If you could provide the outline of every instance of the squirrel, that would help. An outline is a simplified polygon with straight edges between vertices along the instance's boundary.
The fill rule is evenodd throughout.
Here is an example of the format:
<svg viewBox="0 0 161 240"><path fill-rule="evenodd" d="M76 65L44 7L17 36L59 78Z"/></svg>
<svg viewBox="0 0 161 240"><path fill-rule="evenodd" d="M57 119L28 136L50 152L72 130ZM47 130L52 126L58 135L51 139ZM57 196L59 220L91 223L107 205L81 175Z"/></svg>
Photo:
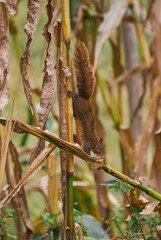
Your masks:
<svg viewBox="0 0 161 240"><path fill-rule="evenodd" d="M93 71L92 67L89 61L89 56L88 51L84 43L80 41L78 41L75 48L74 61L75 68L76 74L76 78L78 93L74 93L70 91L66 92L68 96L72 97L73 101L73 113L76 123L76 141L83 149L86 153L90 155L90 151L94 152L96 154L100 154L103 148L103 140L101 137L100 139L95 135L94 126L94 117L93 117L91 104L89 100L93 93L95 88L96 80Z"/></svg>

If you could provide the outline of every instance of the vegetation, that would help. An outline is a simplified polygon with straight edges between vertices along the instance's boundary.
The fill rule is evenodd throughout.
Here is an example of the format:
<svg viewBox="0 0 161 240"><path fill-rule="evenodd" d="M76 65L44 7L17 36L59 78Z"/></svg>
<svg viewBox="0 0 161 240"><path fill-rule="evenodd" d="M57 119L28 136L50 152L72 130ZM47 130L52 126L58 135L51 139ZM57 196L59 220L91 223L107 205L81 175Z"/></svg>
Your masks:
<svg viewBox="0 0 161 240"><path fill-rule="evenodd" d="M69 0L53 1L32 0L28 1L0 1L0 157L0 239L18 239L25 240L34 239L61 239L65 240L82 239L141 239L152 240L161 238L161 189L160 182L161 178L160 147L161 139L160 122L161 70L160 62L161 47L160 42L161 30L160 15L161 5L159 0L152 1L136 0L97 0L91 1ZM88 50L84 56L90 56L90 60L96 80L96 85L94 93L90 98L95 126L95 132L99 139L103 138L104 146L102 156L89 155L74 141L75 127L72 99L66 92L76 92L76 76L74 64L74 48L79 39L84 42Z"/></svg>

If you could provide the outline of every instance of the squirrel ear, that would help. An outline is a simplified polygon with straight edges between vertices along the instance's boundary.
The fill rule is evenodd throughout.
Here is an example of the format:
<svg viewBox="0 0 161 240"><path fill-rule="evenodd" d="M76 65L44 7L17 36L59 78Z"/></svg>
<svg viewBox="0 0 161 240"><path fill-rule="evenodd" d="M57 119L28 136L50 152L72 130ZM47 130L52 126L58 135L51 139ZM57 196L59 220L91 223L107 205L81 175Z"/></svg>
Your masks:
<svg viewBox="0 0 161 240"><path fill-rule="evenodd" d="M100 138L99 141L100 144L104 143L103 142L103 138Z"/></svg>

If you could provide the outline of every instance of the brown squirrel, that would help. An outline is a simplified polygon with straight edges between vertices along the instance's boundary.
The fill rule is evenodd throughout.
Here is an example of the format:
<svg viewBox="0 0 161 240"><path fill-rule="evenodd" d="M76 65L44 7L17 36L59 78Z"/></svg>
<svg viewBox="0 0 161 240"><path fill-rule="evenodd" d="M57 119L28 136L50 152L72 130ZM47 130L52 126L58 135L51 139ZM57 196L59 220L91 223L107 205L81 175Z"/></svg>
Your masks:
<svg viewBox="0 0 161 240"><path fill-rule="evenodd" d="M68 96L71 96L73 100L73 109L74 117L76 121L76 142L80 145L81 145L83 149L86 153L90 155L90 151L92 151L96 154L100 154L103 148L102 138L100 139L95 135L94 126L94 120L92 112L91 104L89 100L94 91L96 82L92 67L89 61L89 56L88 51L84 43L80 41L78 41L75 48L75 53L74 62L76 73L77 85L78 93L79 94L68 91Z"/></svg>

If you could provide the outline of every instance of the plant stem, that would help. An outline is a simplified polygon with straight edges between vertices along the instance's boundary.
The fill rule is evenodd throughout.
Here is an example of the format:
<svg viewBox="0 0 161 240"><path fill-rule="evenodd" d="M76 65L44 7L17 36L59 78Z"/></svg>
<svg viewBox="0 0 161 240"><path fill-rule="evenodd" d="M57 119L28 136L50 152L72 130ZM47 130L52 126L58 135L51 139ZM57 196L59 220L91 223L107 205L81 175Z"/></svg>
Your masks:
<svg viewBox="0 0 161 240"><path fill-rule="evenodd" d="M73 173L69 174L68 172L67 177L67 192L68 190L67 199L67 226L69 227L70 233L70 239L72 239L73 227Z"/></svg>
<svg viewBox="0 0 161 240"><path fill-rule="evenodd" d="M120 232L121 234L124 238L125 239L127 239L125 235L123 233L118 224L114 223L116 224L116 226Z"/></svg>
<svg viewBox="0 0 161 240"><path fill-rule="evenodd" d="M53 240L55 240L59 239L59 230L56 230L56 228L53 232Z"/></svg>
<svg viewBox="0 0 161 240"><path fill-rule="evenodd" d="M67 166L67 215L66 219L67 223L67 227L66 236L67 240L72 240L73 238L73 180L74 164L73 157L72 153L68 153ZM71 36L70 27L70 13L69 15L70 9L69 4L69 0L61 0L62 12L62 16L63 32L64 40L62 54L63 52L63 66L68 68L68 69L70 73L70 40ZM67 132L67 136L68 142L74 143L73 142L73 109L72 98L68 96L66 98L66 114ZM71 78L70 76L66 76L66 90L72 91L72 85Z"/></svg>
<svg viewBox="0 0 161 240"><path fill-rule="evenodd" d="M152 189L144 186L139 182L121 173L114 169L113 169L109 166L103 165L102 169L106 172L113 176L114 176L119 179L126 182L131 185L143 191L150 196L160 201L161 201L161 194L160 194Z"/></svg>

